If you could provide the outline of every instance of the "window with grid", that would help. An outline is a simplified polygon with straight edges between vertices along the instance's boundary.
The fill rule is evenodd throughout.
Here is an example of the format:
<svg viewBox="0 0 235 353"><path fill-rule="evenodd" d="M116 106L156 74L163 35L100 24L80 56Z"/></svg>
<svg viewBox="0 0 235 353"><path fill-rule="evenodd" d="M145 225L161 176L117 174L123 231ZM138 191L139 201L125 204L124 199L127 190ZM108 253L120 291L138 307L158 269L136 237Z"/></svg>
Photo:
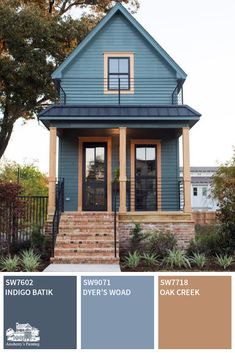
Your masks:
<svg viewBox="0 0 235 353"><path fill-rule="evenodd" d="M108 90L112 91L119 90L130 90L130 58L128 57L109 57L108 60Z"/></svg>

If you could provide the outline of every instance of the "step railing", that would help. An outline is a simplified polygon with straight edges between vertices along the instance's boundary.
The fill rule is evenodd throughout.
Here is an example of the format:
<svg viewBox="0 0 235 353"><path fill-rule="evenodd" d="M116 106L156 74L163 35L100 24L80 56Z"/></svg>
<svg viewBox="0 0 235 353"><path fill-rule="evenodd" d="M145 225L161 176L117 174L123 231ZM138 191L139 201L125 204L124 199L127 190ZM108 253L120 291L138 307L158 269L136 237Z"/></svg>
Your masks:
<svg viewBox="0 0 235 353"><path fill-rule="evenodd" d="M55 210L53 218L52 231L52 257L54 257L54 251L57 235L59 230L59 226L61 214L62 213L64 212L64 179L60 180L62 181L57 181L56 184L56 195Z"/></svg>

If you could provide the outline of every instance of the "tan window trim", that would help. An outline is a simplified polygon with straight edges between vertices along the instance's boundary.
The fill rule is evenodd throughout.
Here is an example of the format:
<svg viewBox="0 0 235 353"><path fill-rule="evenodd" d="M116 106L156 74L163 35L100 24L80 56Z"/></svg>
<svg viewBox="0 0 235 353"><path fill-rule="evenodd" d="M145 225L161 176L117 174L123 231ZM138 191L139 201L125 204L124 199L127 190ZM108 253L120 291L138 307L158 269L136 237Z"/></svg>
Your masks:
<svg viewBox="0 0 235 353"><path fill-rule="evenodd" d="M82 177L83 179L83 144L86 142L106 142L107 144L107 212L112 212L112 137L79 137L79 148L78 155L79 153L78 174L78 211L82 211L82 201L83 197L82 196L83 188L82 186L83 182Z"/></svg>
<svg viewBox="0 0 235 353"><path fill-rule="evenodd" d="M130 90L121 90L120 93L123 94L134 94L134 53L132 52L105 52L104 55L104 94L113 94L117 95L119 93L116 91L112 91L108 90L108 58L113 57L129 57L130 59Z"/></svg>
<svg viewBox="0 0 235 353"><path fill-rule="evenodd" d="M161 185L161 141L159 140L143 140L139 139L141 140L131 140L131 212L135 212L135 183L133 182L135 179L135 146L138 145L155 145L157 149L157 179L156 183L157 187L157 211L161 211L161 206L162 202L161 197L162 191L160 186L158 185Z"/></svg>

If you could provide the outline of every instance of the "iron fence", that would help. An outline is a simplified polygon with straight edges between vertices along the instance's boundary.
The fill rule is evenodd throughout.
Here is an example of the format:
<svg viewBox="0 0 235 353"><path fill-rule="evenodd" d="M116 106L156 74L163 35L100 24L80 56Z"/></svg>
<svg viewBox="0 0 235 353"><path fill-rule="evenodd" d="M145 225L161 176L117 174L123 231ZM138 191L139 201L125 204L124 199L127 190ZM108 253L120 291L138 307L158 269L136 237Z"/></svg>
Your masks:
<svg viewBox="0 0 235 353"><path fill-rule="evenodd" d="M2 249L5 243L8 246L14 242L20 243L30 239L32 232L36 230L40 231L42 235L44 232L44 225L46 220L47 214L48 196L18 196L14 202L9 203L5 202L1 202L0 207L0 242Z"/></svg>

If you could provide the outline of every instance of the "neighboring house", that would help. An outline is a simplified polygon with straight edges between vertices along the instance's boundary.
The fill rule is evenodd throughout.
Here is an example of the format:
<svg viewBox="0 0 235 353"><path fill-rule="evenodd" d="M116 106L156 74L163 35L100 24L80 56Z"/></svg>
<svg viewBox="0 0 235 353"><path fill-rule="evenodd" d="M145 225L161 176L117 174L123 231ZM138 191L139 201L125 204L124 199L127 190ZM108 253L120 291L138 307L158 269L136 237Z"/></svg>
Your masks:
<svg viewBox="0 0 235 353"><path fill-rule="evenodd" d="M192 207L193 211L216 211L218 208L216 200L212 198L211 192L211 188L212 176L218 169L218 167L191 167L191 193Z"/></svg>
<svg viewBox="0 0 235 353"><path fill-rule="evenodd" d="M187 75L178 65L121 4L117 4L113 8L57 69L52 76L60 94L60 104L51 106L39 114L39 118L50 131L49 205L48 212L50 220L56 209L55 195L56 163L58 153L58 180L64 179L64 212L61 218L53 262L62 263L102 262L109 263L118 261L118 251L114 257L114 239L116 233L120 248L124 248L130 239L134 222L140 223L144 229L154 228L170 230L177 235L181 245L185 246L194 235L194 225L191 215L191 190L189 155L189 131L199 120L200 114L190 107L183 104L183 85ZM180 184L179 155L179 136L183 137L183 159L184 165L183 180ZM182 213L180 205L180 190L184 188L184 204ZM117 209L117 225L113 213ZM118 185L112 182L119 175ZM60 138L57 152L56 137ZM117 227L115 231L114 222Z"/></svg>

